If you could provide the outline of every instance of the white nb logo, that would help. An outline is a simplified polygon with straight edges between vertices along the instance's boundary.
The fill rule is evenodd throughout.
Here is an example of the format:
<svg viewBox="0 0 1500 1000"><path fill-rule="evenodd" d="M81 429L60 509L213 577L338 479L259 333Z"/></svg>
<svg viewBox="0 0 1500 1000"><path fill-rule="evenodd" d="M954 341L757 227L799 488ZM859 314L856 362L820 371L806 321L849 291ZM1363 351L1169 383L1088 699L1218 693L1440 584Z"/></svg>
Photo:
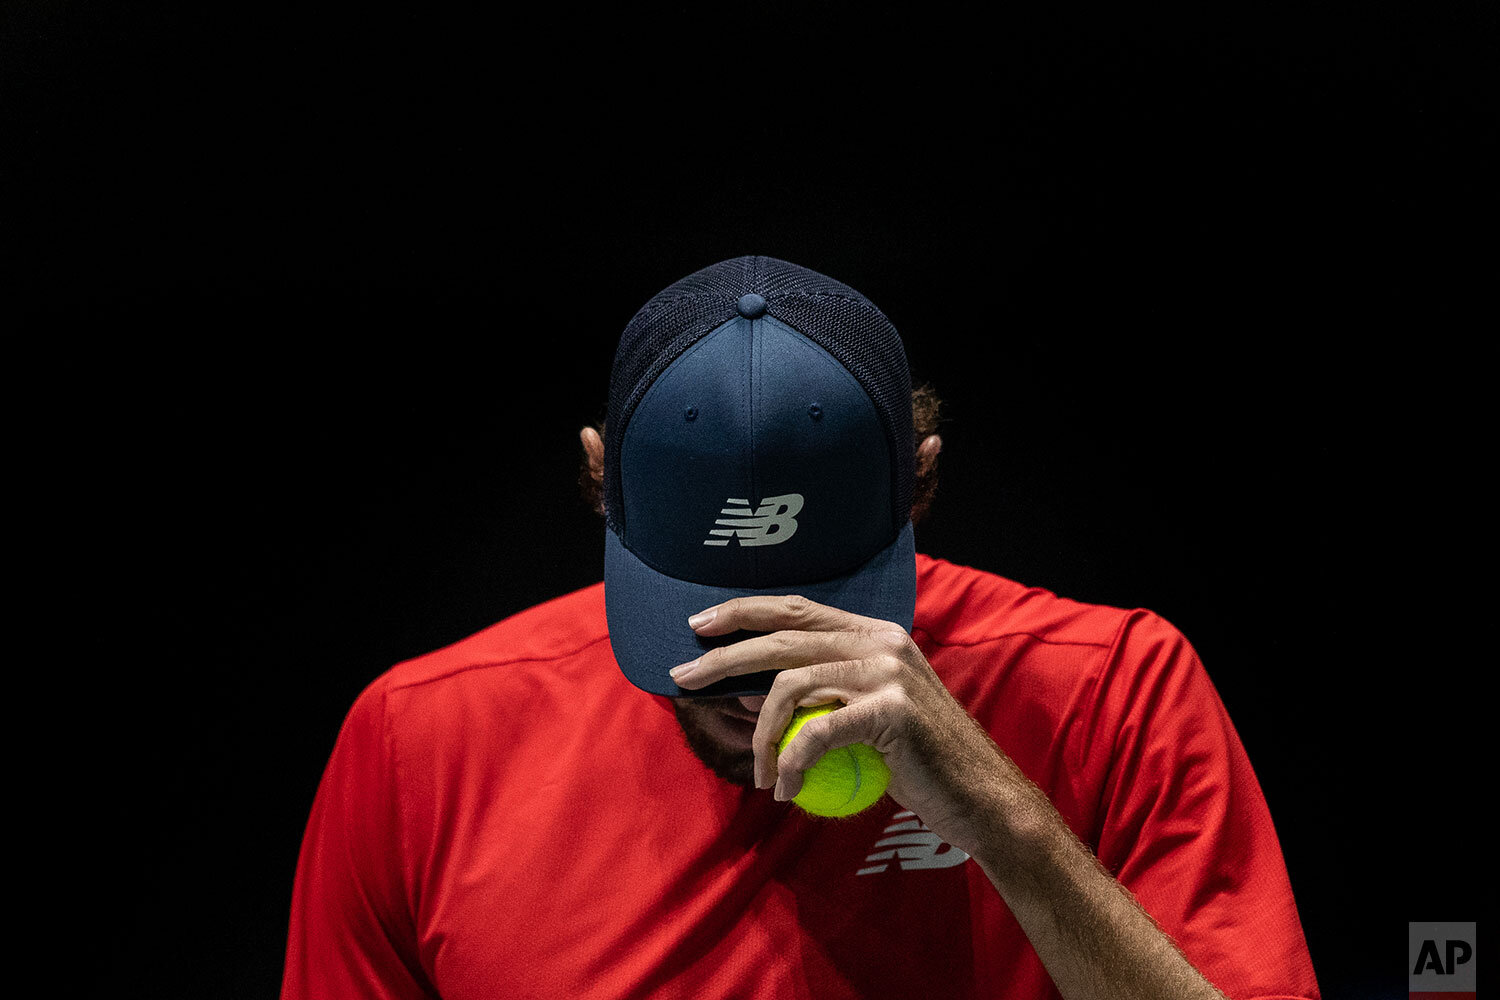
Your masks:
<svg viewBox="0 0 1500 1000"><path fill-rule="evenodd" d="M794 516L801 511L804 501L803 496L795 493L764 498L757 509L752 512L746 499L727 498L725 503L744 505L739 507L728 507L721 509L720 514L732 516L718 518L714 523L720 526L708 531L712 537L703 541L704 545L725 546L735 539L741 546L756 546L777 544L791 538L798 526Z"/></svg>

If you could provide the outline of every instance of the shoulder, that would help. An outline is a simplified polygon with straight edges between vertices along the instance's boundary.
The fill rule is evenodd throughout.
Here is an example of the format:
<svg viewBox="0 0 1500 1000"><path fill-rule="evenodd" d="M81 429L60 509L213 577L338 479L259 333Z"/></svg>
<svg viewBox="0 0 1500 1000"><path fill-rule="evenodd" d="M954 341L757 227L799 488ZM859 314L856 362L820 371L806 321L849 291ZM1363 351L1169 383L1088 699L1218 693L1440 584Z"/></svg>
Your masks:
<svg viewBox="0 0 1500 1000"><path fill-rule="evenodd" d="M396 664L380 679L386 691L394 692L442 683L476 672L531 663L545 663L570 657L608 639L602 581L524 609L456 642Z"/></svg>
<svg viewBox="0 0 1500 1000"><path fill-rule="evenodd" d="M933 641L944 646L974 645L1012 637L1057 645L1094 646L1108 651L1131 615L1151 613L1073 600L1043 588L1025 585L995 573L918 553L917 558L917 607L913 630L920 629Z"/></svg>
<svg viewBox="0 0 1500 1000"><path fill-rule="evenodd" d="M508 760L507 754L494 754L495 747L514 747L536 728L536 707L588 688L612 662L604 613L602 581L516 612L454 643L394 664L366 686L351 709L347 723L364 735L360 747L378 748L407 779L407 795L429 793L441 785L440 776L473 772L477 762Z"/></svg>
<svg viewBox="0 0 1500 1000"><path fill-rule="evenodd" d="M463 744L481 730L495 738L522 724L522 708L533 703L539 690L558 693L583 677L573 664L582 664L588 672L597 672L600 657L611 658L603 601L602 581L516 612L456 642L395 664L369 684L355 706L356 713L379 714L389 739L399 747L434 743Z"/></svg>
<svg viewBox="0 0 1500 1000"><path fill-rule="evenodd" d="M1028 586L987 571L918 554L918 605L912 634L919 644L945 660L948 678L956 684L967 678L980 687L998 689L998 685L1018 686L1052 704L1071 706L1070 711L1080 710L1110 691L1109 699L1137 700L1163 685L1202 688L1206 679L1194 648L1174 624L1153 610L1084 602L1060 596L1044 588Z"/></svg>

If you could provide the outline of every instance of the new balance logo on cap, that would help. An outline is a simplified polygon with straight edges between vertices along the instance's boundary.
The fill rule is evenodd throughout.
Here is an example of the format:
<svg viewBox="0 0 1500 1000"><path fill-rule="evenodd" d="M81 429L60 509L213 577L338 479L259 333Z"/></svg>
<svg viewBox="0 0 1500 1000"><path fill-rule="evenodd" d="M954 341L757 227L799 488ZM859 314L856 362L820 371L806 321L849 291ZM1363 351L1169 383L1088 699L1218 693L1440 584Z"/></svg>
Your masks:
<svg viewBox="0 0 1500 1000"><path fill-rule="evenodd" d="M725 503L742 506L721 508L720 514L731 516L718 518L714 523L719 526L708 531L712 537L704 541L703 545L726 546L733 539L743 546L756 546L778 544L790 538L798 527L794 516L801 511L804 501L803 496L795 493L764 498L757 509L752 512L746 499L727 498Z"/></svg>

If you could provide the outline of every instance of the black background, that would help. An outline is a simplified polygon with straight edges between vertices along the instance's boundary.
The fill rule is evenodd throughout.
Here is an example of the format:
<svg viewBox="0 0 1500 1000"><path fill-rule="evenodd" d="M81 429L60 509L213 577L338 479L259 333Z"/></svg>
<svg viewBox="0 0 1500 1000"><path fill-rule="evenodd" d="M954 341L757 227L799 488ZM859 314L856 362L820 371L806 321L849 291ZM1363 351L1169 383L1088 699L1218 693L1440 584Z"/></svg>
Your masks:
<svg viewBox="0 0 1500 1000"><path fill-rule="evenodd" d="M4 271L12 344L12 450L24 514L14 566L28 581L18 628L43 646L27 669L57 736L17 786L37 794L36 846L56 849L24 940L69 948L65 975L106 995L264 997L277 991L299 837L339 725L356 693L385 668L601 577L602 523L577 499L578 428L602 418L614 340L645 299L686 272L745 252L782 256L850 283L879 304L903 334L914 372L945 398L940 488L917 548L1079 600L1159 611L1193 641L1237 726L1269 799L1325 998L1403 996L1407 921L1478 919L1482 594L1492 557L1480 477L1492 463L1485 355L1495 129L1487 90L1494 23L1477 5L1213 8L1100 17L1076 9L975 21L970 14L775 4L710 15L692 6L542 13L473 6L22 2L0 12Z"/></svg>

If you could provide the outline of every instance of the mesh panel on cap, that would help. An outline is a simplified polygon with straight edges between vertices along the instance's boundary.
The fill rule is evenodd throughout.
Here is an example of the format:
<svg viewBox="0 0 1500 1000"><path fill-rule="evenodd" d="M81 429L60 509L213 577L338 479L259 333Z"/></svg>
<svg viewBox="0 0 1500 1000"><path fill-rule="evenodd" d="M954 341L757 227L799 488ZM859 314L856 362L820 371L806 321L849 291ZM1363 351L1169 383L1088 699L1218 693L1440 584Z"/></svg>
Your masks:
<svg viewBox="0 0 1500 1000"><path fill-rule="evenodd" d="M910 375L903 345L893 325L868 299L850 287L807 268L771 257L749 256L719 262L679 280L652 298L630 321L618 344L611 373L605 442L605 511L608 528L625 538L618 450L631 414L656 378L691 345L735 315L737 299L750 291L761 295L767 301L767 313L798 330L840 362L868 392L881 421L892 457L892 536L903 528L910 514L914 475Z"/></svg>

